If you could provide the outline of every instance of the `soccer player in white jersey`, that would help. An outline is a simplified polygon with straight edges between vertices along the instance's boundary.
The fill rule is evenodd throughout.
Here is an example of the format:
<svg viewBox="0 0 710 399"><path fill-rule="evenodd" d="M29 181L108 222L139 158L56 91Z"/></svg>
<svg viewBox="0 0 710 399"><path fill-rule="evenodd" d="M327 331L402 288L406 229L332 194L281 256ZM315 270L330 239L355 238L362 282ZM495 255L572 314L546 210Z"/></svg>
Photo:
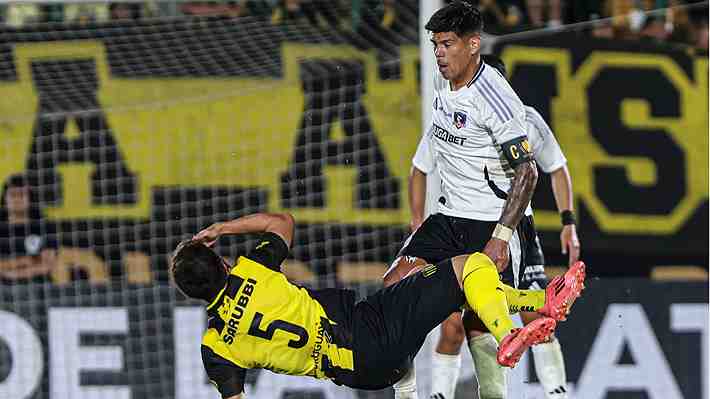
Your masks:
<svg viewBox="0 0 710 399"><path fill-rule="evenodd" d="M562 252L568 254L569 265L573 265L579 258L580 246L576 231L572 197L572 182L566 165L567 161L550 128L539 113L533 107L525 106L527 131L533 154L542 171L551 175L552 188L563 227L560 237ZM473 326L481 326L473 318L473 313L467 313L464 317L464 323L472 328L466 328L468 343L474 362L479 384L479 397L483 399L504 398L506 394L505 371L496 361L496 340L490 335L476 330ZM532 347L536 372L548 399L567 399L565 363L559 343L554 337L548 342ZM534 228L524 232L531 235L526 239L525 268L518 285L518 289L541 289L547 286L548 281L544 268L544 257L539 239ZM481 56L487 64L497 69L503 77L507 75L504 63L497 57L489 55ZM537 318L532 312L520 312L521 318L524 324L528 324ZM437 383L454 390L457 381L441 381ZM503 280L510 282L511 276L504 275ZM530 219L530 225L534 226L531 215L525 217Z"/></svg>
<svg viewBox="0 0 710 399"><path fill-rule="evenodd" d="M434 73L435 100L431 124L421 140L414 158L409 187L413 234L409 237L384 278L385 285L393 284L422 263L435 263L450 256L483 249L495 263L498 272L504 271L511 262L513 276L518 277L523 262L524 234L519 233L518 225L526 212L531 213L529 204L537 179L537 170L528 144L525 107L503 76L493 68L485 65L480 56L482 21L479 11L468 3L455 1L437 11L425 26L430 33L438 68ZM461 339L454 343L448 337L463 337L463 329L460 313L454 313L442 326L442 336L432 363L435 373L434 380L455 381L459 372ZM436 169L441 179L441 194L438 212L423 221L426 175ZM417 398L413 367L408 374L394 386L396 398ZM448 391L438 396L451 399L453 392ZM501 331L491 331L499 344ZM503 331L511 326L495 326Z"/></svg>

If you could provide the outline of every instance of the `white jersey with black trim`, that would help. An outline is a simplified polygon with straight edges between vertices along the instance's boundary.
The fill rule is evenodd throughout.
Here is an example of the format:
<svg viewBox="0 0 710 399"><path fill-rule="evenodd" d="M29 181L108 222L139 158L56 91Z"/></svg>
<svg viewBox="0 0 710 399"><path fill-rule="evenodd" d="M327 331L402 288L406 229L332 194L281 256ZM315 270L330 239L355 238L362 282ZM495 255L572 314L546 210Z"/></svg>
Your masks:
<svg viewBox="0 0 710 399"><path fill-rule="evenodd" d="M528 138L536 161L543 172L550 173L564 166L567 161L555 137L549 126L538 112L533 107L525 106Z"/></svg>
<svg viewBox="0 0 710 399"><path fill-rule="evenodd" d="M430 173L436 169L441 180L438 212L446 215L484 221L495 221L499 220L514 174L513 170L502 153L501 144L527 135L526 113L522 102L503 76L482 61L477 71L466 86L456 91L452 91L449 82L443 78L437 68L434 78L435 95L431 126L422 137L412 163L424 173ZM526 214L533 213L528 205Z"/></svg>

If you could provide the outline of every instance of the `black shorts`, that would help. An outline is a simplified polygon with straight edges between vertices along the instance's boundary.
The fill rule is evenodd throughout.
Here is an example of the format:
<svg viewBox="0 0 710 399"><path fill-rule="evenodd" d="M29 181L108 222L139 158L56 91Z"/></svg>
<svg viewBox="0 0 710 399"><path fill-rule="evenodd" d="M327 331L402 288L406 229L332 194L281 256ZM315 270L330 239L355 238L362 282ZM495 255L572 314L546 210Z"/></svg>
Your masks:
<svg viewBox="0 0 710 399"><path fill-rule="evenodd" d="M428 217L425 221L405 242L397 256L412 256L421 258L430 263L434 263L460 255L469 254L482 251L486 244L490 239L497 222L481 221L438 214L434 214ZM514 272L514 258L520 260L517 264L518 270L523 270L528 263L526 259L530 242L536 235L532 216L524 216L517 229L517 236L519 240L519 248L515 249L511 241L511 251L516 250L515 254L511 254L509 266L501 274L501 278L507 285L516 286L513 278L517 273L519 281L522 274Z"/></svg>
<svg viewBox="0 0 710 399"><path fill-rule="evenodd" d="M524 216L519 224L517 231L520 236L521 250L522 253L520 271L518 278L517 288L522 289L544 289L547 285L547 278L544 268L545 260L540 241L535 228L533 216ZM504 283L512 286L516 286L512 268L508 267L501 275L501 278Z"/></svg>
<svg viewBox="0 0 710 399"><path fill-rule="evenodd" d="M447 259L435 265L428 265L418 272L389 287L383 289L357 303L354 308L352 316L352 343L355 371L350 373L340 373L334 382L358 389L373 390L382 389L392 385L404 376L425 340L427 334L451 314L462 307L465 301L465 297L459 286L450 260Z"/></svg>
<svg viewBox="0 0 710 399"><path fill-rule="evenodd" d="M424 222L405 242L398 256L411 256L418 257L435 264L444 260L457 256L482 251L486 244L490 239L497 223L449 216L438 213L429 216Z"/></svg>

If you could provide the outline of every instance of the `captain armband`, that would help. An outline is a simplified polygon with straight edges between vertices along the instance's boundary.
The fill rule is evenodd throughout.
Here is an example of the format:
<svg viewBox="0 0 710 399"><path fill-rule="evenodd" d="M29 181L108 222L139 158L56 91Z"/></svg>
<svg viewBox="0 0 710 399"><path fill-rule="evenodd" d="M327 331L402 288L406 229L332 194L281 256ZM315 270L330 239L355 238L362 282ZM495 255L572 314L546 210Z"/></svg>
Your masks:
<svg viewBox="0 0 710 399"><path fill-rule="evenodd" d="M502 144L501 147L503 154L509 164L513 169L523 163L531 161L533 159L529 142L527 136L521 136Z"/></svg>

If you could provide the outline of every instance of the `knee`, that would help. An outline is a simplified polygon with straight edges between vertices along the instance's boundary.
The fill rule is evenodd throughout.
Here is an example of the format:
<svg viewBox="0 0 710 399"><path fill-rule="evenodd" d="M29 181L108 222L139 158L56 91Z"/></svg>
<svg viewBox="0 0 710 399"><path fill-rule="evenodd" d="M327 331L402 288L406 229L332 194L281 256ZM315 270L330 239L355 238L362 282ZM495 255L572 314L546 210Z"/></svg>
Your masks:
<svg viewBox="0 0 710 399"><path fill-rule="evenodd" d="M442 323L441 330L441 340L442 344L453 347L460 348L465 338L465 332L460 316L456 315L448 318Z"/></svg>
<svg viewBox="0 0 710 399"><path fill-rule="evenodd" d="M426 264L426 261L420 258L408 256L401 256L396 258L389 268L385 273L383 277L383 283L385 287L391 286L406 277L417 269Z"/></svg>

